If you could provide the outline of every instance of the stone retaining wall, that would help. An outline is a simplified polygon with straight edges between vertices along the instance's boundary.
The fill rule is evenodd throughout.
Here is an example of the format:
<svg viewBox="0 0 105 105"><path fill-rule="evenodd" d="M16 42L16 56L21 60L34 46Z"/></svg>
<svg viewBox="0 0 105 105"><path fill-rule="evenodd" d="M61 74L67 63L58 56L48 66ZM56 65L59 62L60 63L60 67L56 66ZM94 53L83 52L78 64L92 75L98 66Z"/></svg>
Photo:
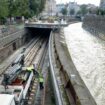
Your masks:
<svg viewBox="0 0 105 105"><path fill-rule="evenodd" d="M83 21L83 28L87 30L93 34L105 40L105 17L104 16L100 16L93 15L89 16L86 16Z"/></svg>

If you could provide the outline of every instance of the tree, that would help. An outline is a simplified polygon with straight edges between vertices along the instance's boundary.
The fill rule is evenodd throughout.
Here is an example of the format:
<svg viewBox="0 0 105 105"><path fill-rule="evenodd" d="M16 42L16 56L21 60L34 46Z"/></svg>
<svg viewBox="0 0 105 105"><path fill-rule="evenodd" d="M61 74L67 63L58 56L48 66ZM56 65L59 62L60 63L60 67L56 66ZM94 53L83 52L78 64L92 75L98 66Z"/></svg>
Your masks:
<svg viewBox="0 0 105 105"><path fill-rule="evenodd" d="M28 18L29 17L30 17L40 14L44 8L45 2L47 0L0 0L0 22L2 18L3 19L6 19L4 18L9 17L11 21L11 17L15 17L20 16L18 17L24 16Z"/></svg>
<svg viewBox="0 0 105 105"><path fill-rule="evenodd" d="M61 11L61 12L63 15L67 15L67 9L65 8L64 7Z"/></svg>
<svg viewBox="0 0 105 105"><path fill-rule="evenodd" d="M101 16L105 15L105 10L101 9L97 9L96 14L99 15L103 15Z"/></svg>
<svg viewBox="0 0 105 105"><path fill-rule="evenodd" d="M25 16L29 15L29 4L28 0L16 0L15 3L15 4L14 16Z"/></svg>
<svg viewBox="0 0 105 105"><path fill-rule="evenodd" d="M44 8L46 1L47 0L40 0L40 2L39 11L42 12Z"/></svg>
<svg viewBox="0 0 105 105"><path fill-rule="evenodd" d="M70 15L74 15L75 14L75 10L73 9L70 10Z"/></svg>
<svg viewBox="0 0 105 105"><path fill-rule="evenodd" d="M31 14L32 15L37 15L42 12L43 8L44 10L45 0L29 0L29 6Z"/></svg>
<svg viewBox="0 0 105 105"><path fill-rule="evenodd" d="M84 5L84 4L80 6L81 15L83 16L87 14L88 12L87 5Z"/></svg>
<svg viewBox="0 0 105 105"><path fill-rule="evenodd" d="M0 21L3 22L8 15L8 8L7 1L5 0L0 0Z"/></svg>
<svg viewBox="0 0 105 105"><path fill-rule="evenodd" d="M79 11L81 10L77 11L77 15L81 15L81 11Z"/></svg>
<svg viewBox="0 0 105 105"><path fill-rule="evenodd" d="M14 8L15 2L14 0L7 0L8 8L8 15L10 18L10 20L13 14L13 11L17 8Z"/></svg>

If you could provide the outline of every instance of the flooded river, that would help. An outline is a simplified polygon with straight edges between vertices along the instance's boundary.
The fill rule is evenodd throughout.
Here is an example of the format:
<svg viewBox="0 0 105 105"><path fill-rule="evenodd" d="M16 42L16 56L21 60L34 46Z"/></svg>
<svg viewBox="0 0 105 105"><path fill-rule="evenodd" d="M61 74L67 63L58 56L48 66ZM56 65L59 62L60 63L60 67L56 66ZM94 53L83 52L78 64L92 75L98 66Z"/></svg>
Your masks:
<svg viewBox="0 0 105 105"><path fill-rule="evenodd" d="M105 41L98 38L85 31L85 30L81 28L82 23L77 23L70 25L66 28L64 30L66 40L68 47L69 50L72 57L73 61L75 65L86 85L90 91L92 95L96 101L97 105L105 105Z"/></svg>

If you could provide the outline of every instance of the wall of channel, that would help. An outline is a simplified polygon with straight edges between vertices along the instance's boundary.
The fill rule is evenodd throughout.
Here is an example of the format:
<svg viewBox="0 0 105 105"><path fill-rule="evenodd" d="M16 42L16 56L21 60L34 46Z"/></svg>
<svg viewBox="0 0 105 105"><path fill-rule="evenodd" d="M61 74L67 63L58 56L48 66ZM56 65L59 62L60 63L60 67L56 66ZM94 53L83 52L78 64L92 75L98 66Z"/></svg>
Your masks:
<svg viewBox="0 0 105 105"><path fill-rule="evenodd" d="M25 44L26 40L26 36L29 36L26 34L26 30L24 29L22 29L18 31L7 36L6 37L0 38L0 62L2 62L4 60L16 50L20 47Z"/></svg>
<svg viewBox="0 0 105 105"><path fill-rule="evenodd" d="M82 24L83 28L92 33L92 34L97 36L104 40L105 40L105 17L104 16L100 16L93 15L89 16L86 16L83 21L83 26Z"/></svg>

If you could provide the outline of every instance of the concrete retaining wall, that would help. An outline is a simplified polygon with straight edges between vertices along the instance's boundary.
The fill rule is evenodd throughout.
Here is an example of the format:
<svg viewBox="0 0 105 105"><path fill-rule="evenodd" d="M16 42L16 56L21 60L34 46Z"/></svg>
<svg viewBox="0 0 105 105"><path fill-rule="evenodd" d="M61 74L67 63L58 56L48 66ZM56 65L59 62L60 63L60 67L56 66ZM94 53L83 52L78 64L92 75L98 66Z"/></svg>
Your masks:
<svg viewBox="0 0 105 105"><path fill-rule="evenodd" d="M55 41L56 51L58 56L57 59L59 62L61 66L59 71L62 76L63 84L64 86L69 99L70 105L96 105L96 103L89 91L84 82L79 74L79 73L75 66L70 54L68 50L68 48L65 41L65 38L63 29L62 29L59 34L55 34Z"/></svg>
<svg viewBox="0 0 105 105"><path fill-rule="evenodd" d="M1 62L14 52L16 50L24 44L26 40L26 35L27 37L26 32L26 31L27 30L23 29L21 30L6 37L2 39L0 39L0 46L1 44L0 49L0 62Z"/></svg>
<svg viewBox="0 0 105 105"><path fill-rule="evenodd" d="M83 28L87 30L93 34L101 38L101 39L105 40L105 17L104 16L100 16L93 15L89 16L86 16L83 21Z"/></svg>

